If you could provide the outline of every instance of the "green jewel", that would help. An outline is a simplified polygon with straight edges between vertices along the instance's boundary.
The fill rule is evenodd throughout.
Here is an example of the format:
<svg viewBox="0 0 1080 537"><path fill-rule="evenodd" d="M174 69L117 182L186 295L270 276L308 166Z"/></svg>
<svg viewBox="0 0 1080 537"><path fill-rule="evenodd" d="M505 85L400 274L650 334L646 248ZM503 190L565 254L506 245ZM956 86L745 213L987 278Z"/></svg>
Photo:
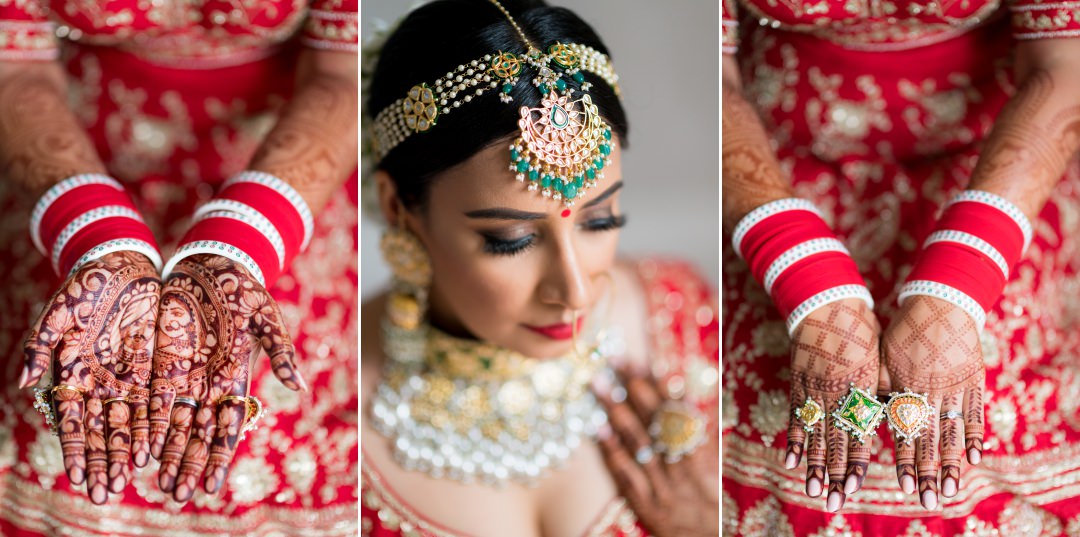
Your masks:
<svg viewBox="0 0 1080 537"><path fill-rule="evenodd" d="M556 86L557 90L561 92L566 90L567 85L565 81L561 78L556 81Z"/></svg>
<svg viewBox="0 0 1080 537"><path fill-rule="evenodd" d="M550 121L554 127L560 130L565 128L569 125L570 117L568 113L564 108L557 104L554 104L550 114Z"/></svg>
<svg viewBox="0 0 1080 537"><path fill-rule="evenodd" d="M503 93L508 95L512 92L513 88L513 84L507 83L503 85L502 90Z"/></svg>
<svg viewBox="0 0 1080 537"><path fill-rule="evenodd" d="M511 160L515 162L519 160L520 155L517 149L511 149Z"/></svg>
<svg viewBox="0 0 1080 537"><path fill-rule="evenodd" d="M520 172L524 173L524 172L528 171L528 162L527 162L523 160L519 160L517 163L517 171Z"/></svg>
<svg viewBox="0 0 1080 537"><path fill-rule="evenodd" d="M589 180L591 180L595 179L595 170L592 168L588 168L585 173Z"/></svg>
<svg viewBox="0 0 1080 537"><path fill-rule="evenodd" d="M605 139L610 140L612 139L612 131L609 129L605 129L604 133L603 134Z"/></svg>
<svg viewBox="0 0 1080 537"><path fill-rule="evenodd" d="M884 405L876 400L874 395L865 390L858 388L852 383L848 394L841 399L839 408L833 412L834 425L855 437L861 444L865 442L865 437L876 433L875 431L883 416Z"/></svg>
<svg viewBox="0 0 1080 537"><path fill-rule="evenodd" d="M603 159L597 159L593 162L594 166L597 170L602 170L604 166L604 163Z"/></svg>
<svg viewBox="0 0 1080 537"><path fill-rule="evenodd" d="M546 96L548 95L550 90L546 84L540 84L539 89L542 94L542 95Z"/></svg>
<svg viewBox="0 0 1080 537"><path fill-rule="evenodd" d="M553 182L553 177L550 175L544 175L541 182L541 186L546 189L551 187Z"/></svg>
<svg viewBox="0 0 1080 537"><path fill-rule="evenodd" d="M575 72L572 76L575 81L579 83L579 84L584 82L584 78L583 74L579 71L580 72Z"/></svg>
<svg viewBox="0 0 1080 537"><path fill-rule="evenodd" d="M529 173L528 177L530 181L534 182L538 180L539 178L539 172L536 170L530 170Z"/></svg>
<svg viewBox="0 0 1080 537"><path fill-rule="evenodd" d="M572 199L576 196L577 192L577 187L572 183L567 183L563 189L564 195L567 199Z"/></svg>

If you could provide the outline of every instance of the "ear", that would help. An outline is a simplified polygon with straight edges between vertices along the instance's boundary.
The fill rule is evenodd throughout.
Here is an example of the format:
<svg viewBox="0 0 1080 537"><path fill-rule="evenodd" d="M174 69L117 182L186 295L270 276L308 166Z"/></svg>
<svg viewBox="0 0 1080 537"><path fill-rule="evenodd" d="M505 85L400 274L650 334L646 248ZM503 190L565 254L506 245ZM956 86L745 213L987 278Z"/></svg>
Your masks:
<svg viewBox="0 0 1080 537"><path fill-rule="evenodd" d="M379 207L383 215L385 220L389 226L396 226L401 220L404 207L396 191L396 187L390 175L384 170L377 170L374 176L376 184Z"/></svg>

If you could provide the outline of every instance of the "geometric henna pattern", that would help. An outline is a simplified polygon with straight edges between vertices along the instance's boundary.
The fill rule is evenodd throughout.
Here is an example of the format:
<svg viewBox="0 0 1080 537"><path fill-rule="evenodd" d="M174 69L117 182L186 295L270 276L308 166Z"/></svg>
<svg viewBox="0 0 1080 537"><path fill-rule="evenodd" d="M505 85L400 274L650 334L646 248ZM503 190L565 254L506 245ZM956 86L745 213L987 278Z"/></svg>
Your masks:
<svg viewBox="0 0 1080 537"><path fill-rule="evenodd" d="M84 265L61 285L33 326L24 347L25 365L19 385L25 387L37 384L51 364L54 384L79 388L54 390L53 397L65 467L70 481L76 485L86 482L89 497L96 504L106 503L109 492L119 493L131 478L130 461L141 467L147 464L149 451L145 405L147 399L160 287L157 271L146 257L137 253L124 251L110 254Z"/></svg>
<svg viewBox="0 0 1080 537"><path fill-rule="evenodd" d="M906 389L928 394L928 401L935 409L935 414L957 413L963 419L932 416L925 432L910 446L903 446L898 439L896 452L897 476L903 490L910 493L916 487L923 506L928 509L936 509L939 494L949 497L956 495L959 488L960 463L964 454L969 448L969 462L976 463L981 453L983 426L983 393L985 382L985 371L978 331L971 317L958 307L936 298L918 295L905 302L897 318L883 336L884 362L895 391Z"/></svg>
<svg viewBox="0 0 1080 537"><path fill-rule="evenodd" d="M824 489L826 472L830 483L825 506L831 511L840 510L848 495L861 488L869 460L869 447L851 443L850 435L833 424L831 413L839 407L839 401L848 391L851 383L866 389L876 390L879 367L879 326L871 309L861 300L849 299L828 304L817 309L798 325L793 335L791 362L792 377L790 400L793 409L789 418L787 463L790 468L797 466L802 456L801 450L803 439L808 437L806 453L807 465L806 491L809 496L819 496ZM808 397L823 405L827 418L815 424L810 433L805 433L802 422L794 417L794 412Z"/></svg>
<svg viewBox="0 0 1080 537"><path fill-rule="evenodd" d="M225 481L246 415L246 403L233 399L221 401L224 396L248 396L251 361L260 348L267 352L273 372L284 385L293 390L307 390L295 368L294 350L278 306L266 290L235 262L217 255L202 254L185 259L176 266L162 291L149 409L151 454L160 460L159 487L180 502L189 500L201 482L206 493L217 493ZM199 405L176 404L177 396L193 398Z"/></svg>

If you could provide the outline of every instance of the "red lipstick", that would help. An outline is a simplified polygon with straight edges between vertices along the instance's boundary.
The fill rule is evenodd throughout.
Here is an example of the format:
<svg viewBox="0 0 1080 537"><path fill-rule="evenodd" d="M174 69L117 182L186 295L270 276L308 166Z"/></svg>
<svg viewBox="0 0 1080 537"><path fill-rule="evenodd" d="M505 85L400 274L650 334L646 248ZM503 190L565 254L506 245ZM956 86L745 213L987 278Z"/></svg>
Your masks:
<svg viewBox="0 0 1080 537"><path fill-rule="evenodd" d="M570 323L560 323L544 326L523 325L528 329L534 332L554 340L569 340L573 338L574 326ZM577 318L577 329L579 332L583 323L583 317Z"/></svg>

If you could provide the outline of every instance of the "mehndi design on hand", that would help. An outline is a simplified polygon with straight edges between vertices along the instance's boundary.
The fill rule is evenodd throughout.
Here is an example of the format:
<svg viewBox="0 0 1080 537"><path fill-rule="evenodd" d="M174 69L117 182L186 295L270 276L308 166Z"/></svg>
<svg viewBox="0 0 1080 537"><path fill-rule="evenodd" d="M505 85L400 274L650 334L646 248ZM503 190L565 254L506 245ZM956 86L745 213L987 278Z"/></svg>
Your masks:
<svg viewBox="0 0 1080 537"><path fill-rule="evenodd" d="M220 256L201 254L183 260L176 266L163 290L150 403L151 446L152 454L162 462L158 485L178 501L189 501L203 476L202 486L207 493L216 493L224 482L246 417L247 405L241 400L227 396L245 397L249 389L251 359L260 347L267 352L274 373L286 387L295 390L307 389L293 363L294 351L279 308L268 292L235 262ZM177 397L192 397L199 406L176 402Z"/></svg>
<svg viewBox="0 0 1080 537"><path fill-rule="evenodd" d="M790 469L799 466L805 441L807 464L806 493L816 498L823 492L826 470L829 476L828 508L834 512L842 507L847 495L859 490L866 475L871 446L862 444L834 425L831 414L837 409L839 400L849 392L851 383L864 389L877 386L879 365L878 342L879 327L873 313L862 300L849 299L825 305L811 313L797 328L793 335L792 353L791 408L785 466ZM823 405L826 418L816 421L808 434L804 429L804 423L795 415L809 398Z"/></svg>
<svg viewBox="0 0 1080 537"><path fill-rule="evenodd" d="M55 409L65 468L72 485L80 485L85 479L90 499L97 504L106 503L109 492L120 493L130 480L129 459L139 467L145 466L149 459L147 410L148 387L160 288L156 269L145 256L131 252L117 252L84 265L63 284L37 320L25 345L26 364L19 385L25 387L37 384L51 364L55 388L50 395Z"/></svg>
<svg viewBox="0 0 1080 537"><path fill-rule="evenodd" d="M983 393L985 381L985 370L978 332L973 320L961 309L937 298L914 295L905 302L897 320L889 327L883 338L885 365L894 392L907 389L928 395L927 400L936 411L922 434L911 444L897 440L896 453L897 474L902 489L909 494L917 488L922 504L928 509L935 509L938 503L938 474L940 445L941 493L948 498L958 492L960 461L966 450L969 462L976 464L981 457L983 431ZM951 412L961 412L964 420L941 417Z"/></svg>

